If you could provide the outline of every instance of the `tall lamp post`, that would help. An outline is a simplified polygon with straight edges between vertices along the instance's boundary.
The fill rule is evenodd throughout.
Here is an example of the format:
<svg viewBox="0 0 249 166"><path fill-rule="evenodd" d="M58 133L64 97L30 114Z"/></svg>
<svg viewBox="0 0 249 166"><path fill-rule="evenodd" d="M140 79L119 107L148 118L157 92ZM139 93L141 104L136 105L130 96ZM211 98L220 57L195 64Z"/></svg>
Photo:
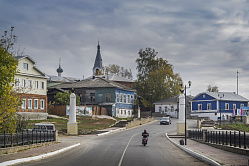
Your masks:
<svg viewBox="0 0 249 166"><path fill-rule="evenodd" d="M184 91L185 101L185 145L187 145L187 141L186 132L187 134L186 125L187 127L186 122L186 111L187 113L186 108L186 89L189 88L190 88L192 82L190 81L188 81L189 86L187 87L185 84L184 89L185 90L179 90L183 93ZM181 87L183 87L183 84L181 84Z"/></svg>
<svg viewBox="0 0 249 166"><path fill-rule="evenodd" d="M219 102L220 112L220 126L219 126L221 129L221 100L224 96L224 94L218 94L219 99L220 98Z"/></svg>

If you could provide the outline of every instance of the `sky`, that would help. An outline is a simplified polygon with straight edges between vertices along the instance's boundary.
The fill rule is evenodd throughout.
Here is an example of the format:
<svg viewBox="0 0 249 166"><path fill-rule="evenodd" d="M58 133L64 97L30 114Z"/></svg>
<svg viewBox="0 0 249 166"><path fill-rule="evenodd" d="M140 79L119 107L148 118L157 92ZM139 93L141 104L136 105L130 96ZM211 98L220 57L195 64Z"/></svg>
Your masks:
<svg viewBox="0 0 249 166"><path fill-rule="evenodd" d="M104 66L115 64L131 70L135 80L137 75L136 60L140 49L153 48L158 52L157 57L161 57L174 66L174 72L179 73L185 85L192 81L191 89L187 89L187 94L196 95L206 91L208 85L217 86L220 92L237 92L237 70L238 72L238 93L249 99L249 0L171 0L90 0L0 0L0 34L6 30L10 31L11 26L15 26L14 33L18 38L15 47L23 51L25 55L29 55L36 63L37 68L48 75L57 75L56 70L59 66L59 58L61 58L61 66L64 71L61 75L67 77L86 78L92 75L92 70L97 51L97 45L99 41Z"/></svg>

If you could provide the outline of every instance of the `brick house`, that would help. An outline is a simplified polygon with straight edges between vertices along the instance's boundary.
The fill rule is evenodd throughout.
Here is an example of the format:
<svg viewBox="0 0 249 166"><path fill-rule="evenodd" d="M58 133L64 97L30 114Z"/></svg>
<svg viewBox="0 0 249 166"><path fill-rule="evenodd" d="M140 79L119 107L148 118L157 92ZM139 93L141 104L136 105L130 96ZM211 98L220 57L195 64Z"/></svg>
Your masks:
<svg viewBox="0 0 249 166"><path fill-rule="evenodd" d="M18 59L18 73L16 73L15 77L15 81L14 90L20 94L21 94L22 100L22 104L20 108L17 112L17 114L21 115L27 119L46 119L47 117L47 76L42 72L35 66L35 62L30 56L26 55L24 56L17 56L14 58Z"/></svg>

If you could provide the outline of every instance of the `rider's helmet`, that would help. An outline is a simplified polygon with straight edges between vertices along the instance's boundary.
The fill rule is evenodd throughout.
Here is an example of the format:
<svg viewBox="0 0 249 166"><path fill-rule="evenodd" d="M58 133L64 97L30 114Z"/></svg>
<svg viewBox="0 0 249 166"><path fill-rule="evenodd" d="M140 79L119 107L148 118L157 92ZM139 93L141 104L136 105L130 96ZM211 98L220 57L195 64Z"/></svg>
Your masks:
<svg viewBox="0 0 249 166"><path fill-rule="evenodd" d="M145 128L144 130L145 134L147 131Z"/></svg>

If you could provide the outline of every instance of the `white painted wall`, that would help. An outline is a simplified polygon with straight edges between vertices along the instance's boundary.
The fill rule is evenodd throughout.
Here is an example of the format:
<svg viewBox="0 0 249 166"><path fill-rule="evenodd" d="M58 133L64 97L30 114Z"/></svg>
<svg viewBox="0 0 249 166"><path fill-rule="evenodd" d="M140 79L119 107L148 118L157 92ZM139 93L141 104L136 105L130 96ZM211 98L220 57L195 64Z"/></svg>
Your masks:
<svg viewBox="0 0 249 166"><path fill-rule="evenodd" d="M116 108L116 117L121 118L126 118L133 117L133 109L122 109Z"/></svg>
<svg viewBox="0 0 249 166"><path fill-rule="evenodd" d="M167 105L159 104L161 105L155 105L155 112L160 112L160 108L159 110L160 106L162 109L161 108L161 113L164 114L168 115L172 117L176 117L175 118L177 117L177 112L175 111L177 108L177 104ZM173 112L171 109L172 105L173 107ZM165 111L166 106L167 108Z"/></svg>
<svg viewBox="0 0 249 166"><path fill-rule="evenodd" d="M18 71L19 71L15 76L15 80L19 80L19 87L16 83L14 86L14 90L15 90L19 93L33 94L42 95L47 95L47 77L43 75L40 71L35 68L34 67L34 63L28 58L22 58L24 59L20 59L18 65ZM23 67L23 63L27 63L28 65L28 70L25 70ZM25 80L25 87L23 87L22 82L22 80ZM38 81L38 87L37 89L35 85L36 81ZM30 80L32 83L30 88L29 82ZM43 89L42 86L42 81L44 84Z"/></svg>

